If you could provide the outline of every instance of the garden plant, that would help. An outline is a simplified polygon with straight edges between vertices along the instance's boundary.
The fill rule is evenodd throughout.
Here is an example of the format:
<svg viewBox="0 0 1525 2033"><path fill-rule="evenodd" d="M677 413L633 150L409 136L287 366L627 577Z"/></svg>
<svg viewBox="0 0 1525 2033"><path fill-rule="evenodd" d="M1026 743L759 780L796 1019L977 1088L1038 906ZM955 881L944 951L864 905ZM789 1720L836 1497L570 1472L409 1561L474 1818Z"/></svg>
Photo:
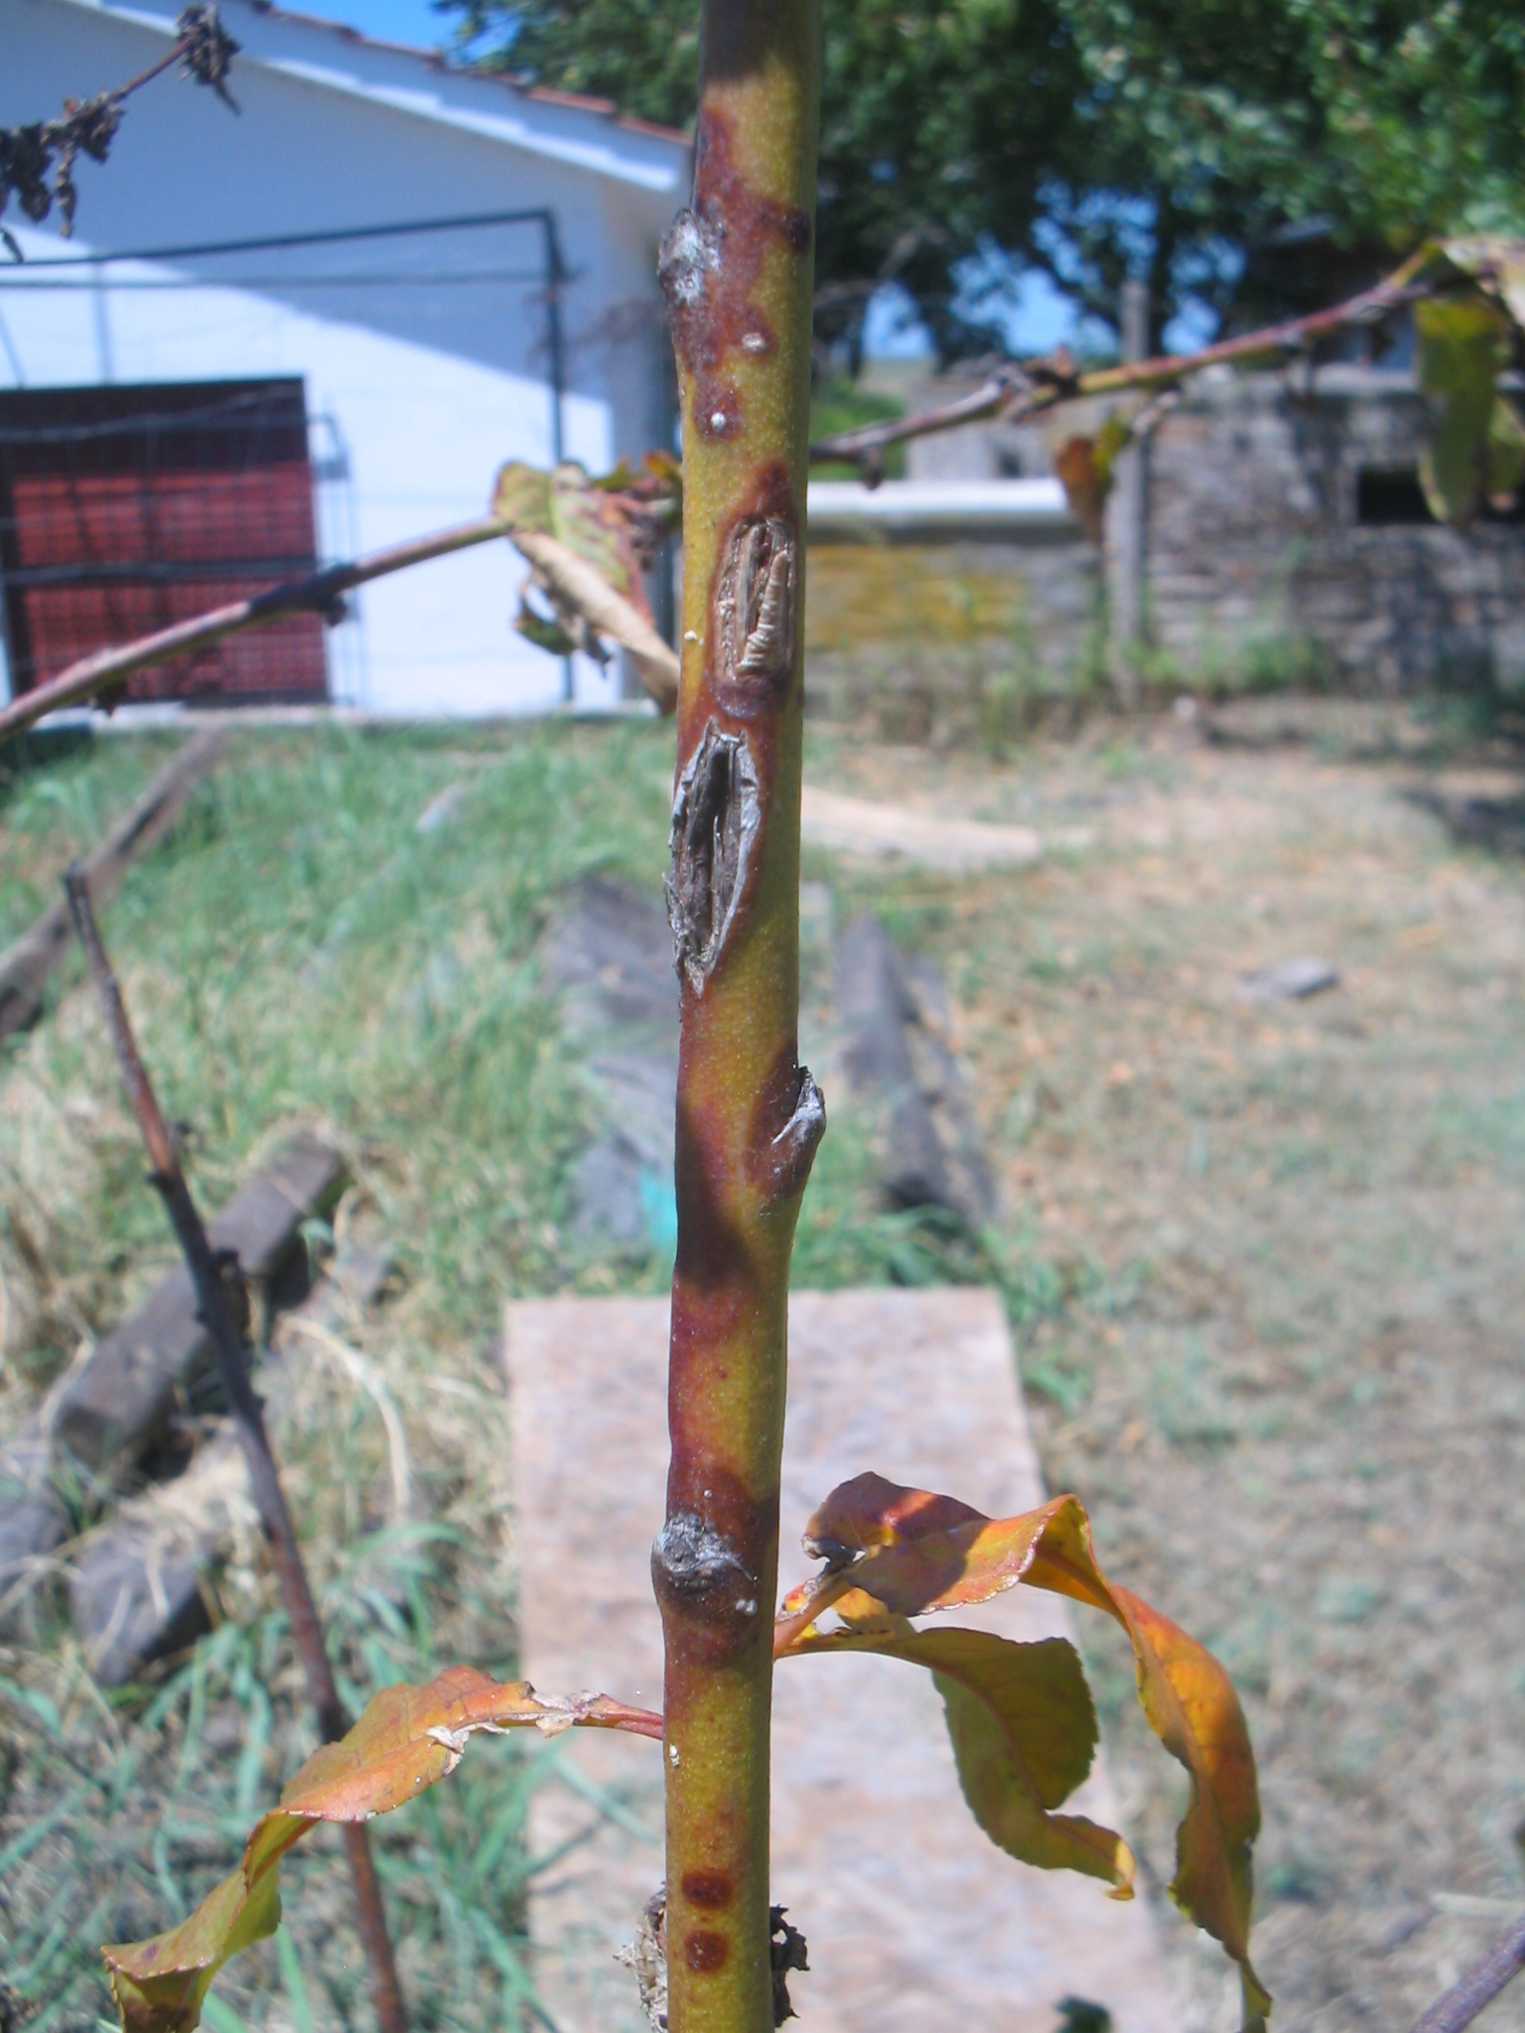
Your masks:
<svg viewBox="0 0 1525 2033"><path fill-rule="evenodd" d="M1134 1858L1120 1834L1062 1809L1090 1768L1098 1727L1076 1650L1063 1638L1022 1645L944 1616L1020 1585L1054 1592L1112 1617L1130 1641L1144 1716L1190 1780L1171 1890L1183 1913L1217 1939L1238 1969L1244 2029L1264 2027L1271 2001L1250 1959L1251 1853L1259 1822L1255 1767L1239 1700L1218 1661L1165 1614L1104 1574L1081 1500L1067 1493L1019 1516L990 1518L948 1494L900 1486L867 1463L802 1522L811 1573L779 1597L779 1469L787 1380L787 1301L793 1232L828 1113L818 1084L797 1058L805 489L812 454L873 463L889 440L990 414L1042 414L1084 395L1119 400L1099 426L1066 442L1061 463L1078 510L1096 521L1114 458L1182 376L1217 361L1274 364L1330 333L1413 307L1433 414L1424 475L1436 511L1464 525L1487 497L1513 496L1525 469L1525 426L1497 377L1514 361L1525 316L1525 256L1509 242L1473 240L1426 246L1382 286L1325 313L1180 358L1082 374L1061 360L1001 371L955 408L809 446L808 415L821 20L816 0L705 0L694 190L661 255L681 393L683 454L592 482L578 470L504 469L488 518L223 611L66 672L0 713L1 734L70 699L102 694L138 666L300 606L328 610L346 587L448 550L508 534L535 572L525 627L554 651L612 640L626 649L659 703L676 705L677 746L667 894L681 998L666 1518L651 1557L667 1666L660 1714L604 1694L567 1698L456 1665L425 1685L390 1687L293 1777L228 1875L188 1919L150 1940L104 1950L121 2024L137 2033L191 2028L222 1965L278 1926L280 1860L317 1823L355 1830L453 1773L474 1734L595 1728L631 1734L630 1756L661 1758L666 1802L666 1888L648 1916L666 1981L650 1988L652 2022L678 2033L764 2033L790 2012L786 1978L807 1950L776 1909L769 1871L769 1706L774 1666L827 1653L880 1653L935 1676L967 1806L990 1840L1023 1864L1083 1872L1120 1899L1133 1896ZM683 605L676 656L655 632L641 592L641 567L681 507ZM161 1119L154 1174L193 1257L196 1230ZM1487 1999L1472 1992L1426 2025L1463 2026ZM207 1274L197 1286L210 1320L228 1301ZM241 1336L234 1322L230 1393L237 1399ZM93 956L110 1005L110 972L95 937Z"/></svg>

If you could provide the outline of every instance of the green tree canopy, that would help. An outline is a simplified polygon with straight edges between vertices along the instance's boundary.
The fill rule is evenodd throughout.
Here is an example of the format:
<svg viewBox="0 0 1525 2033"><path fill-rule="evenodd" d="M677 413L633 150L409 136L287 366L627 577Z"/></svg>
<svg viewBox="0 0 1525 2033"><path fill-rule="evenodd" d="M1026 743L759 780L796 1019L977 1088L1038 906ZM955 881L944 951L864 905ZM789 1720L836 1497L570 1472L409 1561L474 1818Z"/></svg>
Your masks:
<svg viewBox="0 0 1525 2033"><path fill-rule="evenodd" d="M1083 312L1111 323L1125 276L1147 280L1160 324L1188 305L1220 313L1233 295L1246 253L1282 226L1321 219L1337 241L1404 251L1428 232L1520 227L1525 207L1525 14L1514 0L1270 0L1251 10L1240 0L853 0L829 13L823 124L817 332L855 350L870 296L888 281L902 285L945 359L999 344L994 299L1017 268L1044 270ZM695 0L436 0L486 62L568 89L608 96L632 113L682 127L692 119L698 12Z"/></svg>

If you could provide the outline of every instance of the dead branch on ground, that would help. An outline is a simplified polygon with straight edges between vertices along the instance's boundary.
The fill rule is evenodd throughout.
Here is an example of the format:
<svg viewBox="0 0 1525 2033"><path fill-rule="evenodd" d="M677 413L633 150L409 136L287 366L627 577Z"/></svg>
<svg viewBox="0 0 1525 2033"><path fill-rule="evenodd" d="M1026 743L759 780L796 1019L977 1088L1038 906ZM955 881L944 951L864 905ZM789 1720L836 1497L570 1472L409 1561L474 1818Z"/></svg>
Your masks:
<svg viewBox="0 0 1525 2033"><path fill-rule="evenodd" d="M1425 2012L1413 2029L1413 2033L1462 2033L1525 1967L1525 1918L1521 1918L1501 1941Z"/></svg>
<svg viewBox="0 0 1525 2033"><path fill-rule="evenodd" d="M251 1382L247 1341L247 1296L239 1264L214 1251L188 1186L173 1137L135 1039L120 984L105 949L92 908L88 883L76 866L65 875L65 888L75 928L86 954L126 1090L152 1166L150 1181L161 1197L189 1272L244 1456L262 1532L272 1554L312 1708L325 1741L344 1736L350 1725L336 1686L311 1585L268 1436L261 1402ZM378 1879L366 1831L361 1824L346 1824L344 1838L376 2012L384 2033L407 2033L407 2021Z"/></svg>

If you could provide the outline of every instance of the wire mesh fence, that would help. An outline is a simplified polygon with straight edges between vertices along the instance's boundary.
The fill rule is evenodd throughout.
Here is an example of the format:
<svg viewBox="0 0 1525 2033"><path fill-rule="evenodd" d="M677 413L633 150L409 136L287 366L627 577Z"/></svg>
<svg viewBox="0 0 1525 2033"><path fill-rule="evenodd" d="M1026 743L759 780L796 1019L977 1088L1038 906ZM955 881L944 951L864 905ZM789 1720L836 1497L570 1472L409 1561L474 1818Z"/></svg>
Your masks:
<svg viewBox="0 0 1525 2033"><path fill-rule="evenodd" d="M584 279L564 268L553 214L542 209L111 255L45 258L0 272L0 359L15 386L0 389L0 689L23 694L77 658L253 595L282 580L483 512L501 458L553 463L592 414L586 395L653 385L654 320L574 313L570 338L562 322ZM498 565L462 561L415 595L405 617L389 589L371 588L334 627L297 615L131 677L127 700L228 704L330 701L385 710L503 710L560 696L563 675L513 637L513 574Z"/></svg>
<svg viewBox="0 0 1525 2033"><path fill-rule="evenodd" d="M0 392L0 555L12 686L23 693L81 656L164 628L314 568L318 559L308 421L301 381ZM295 615L267 628L231 636L188 657L139 672L125 684L128 700L309 701L326 697L326 661L320 620Z"/></svg>

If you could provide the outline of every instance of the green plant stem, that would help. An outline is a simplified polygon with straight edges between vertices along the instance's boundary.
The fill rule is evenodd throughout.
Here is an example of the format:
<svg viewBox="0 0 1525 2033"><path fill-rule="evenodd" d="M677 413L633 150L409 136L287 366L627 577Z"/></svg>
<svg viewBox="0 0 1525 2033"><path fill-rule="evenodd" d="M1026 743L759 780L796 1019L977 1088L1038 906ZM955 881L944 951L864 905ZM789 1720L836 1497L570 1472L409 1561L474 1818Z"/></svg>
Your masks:
<svg viewBox="0 0 1525 2033"><path fill-rule="evenodd" d="M683 993L677 1124L678 1245L672 1298L667 1516L652 1559L666 1647L667 1941L670 2033L764 2033L773 2026L768 1867L769 1730L789 1261L801 1194L825 1119L818 1088L797 1062L799 817L802 711L800 650L819 48L818 0L706 0L693 208L679 217L663 253L662 277L672 310L684 433L684 608L670 906Z"/></svg>

